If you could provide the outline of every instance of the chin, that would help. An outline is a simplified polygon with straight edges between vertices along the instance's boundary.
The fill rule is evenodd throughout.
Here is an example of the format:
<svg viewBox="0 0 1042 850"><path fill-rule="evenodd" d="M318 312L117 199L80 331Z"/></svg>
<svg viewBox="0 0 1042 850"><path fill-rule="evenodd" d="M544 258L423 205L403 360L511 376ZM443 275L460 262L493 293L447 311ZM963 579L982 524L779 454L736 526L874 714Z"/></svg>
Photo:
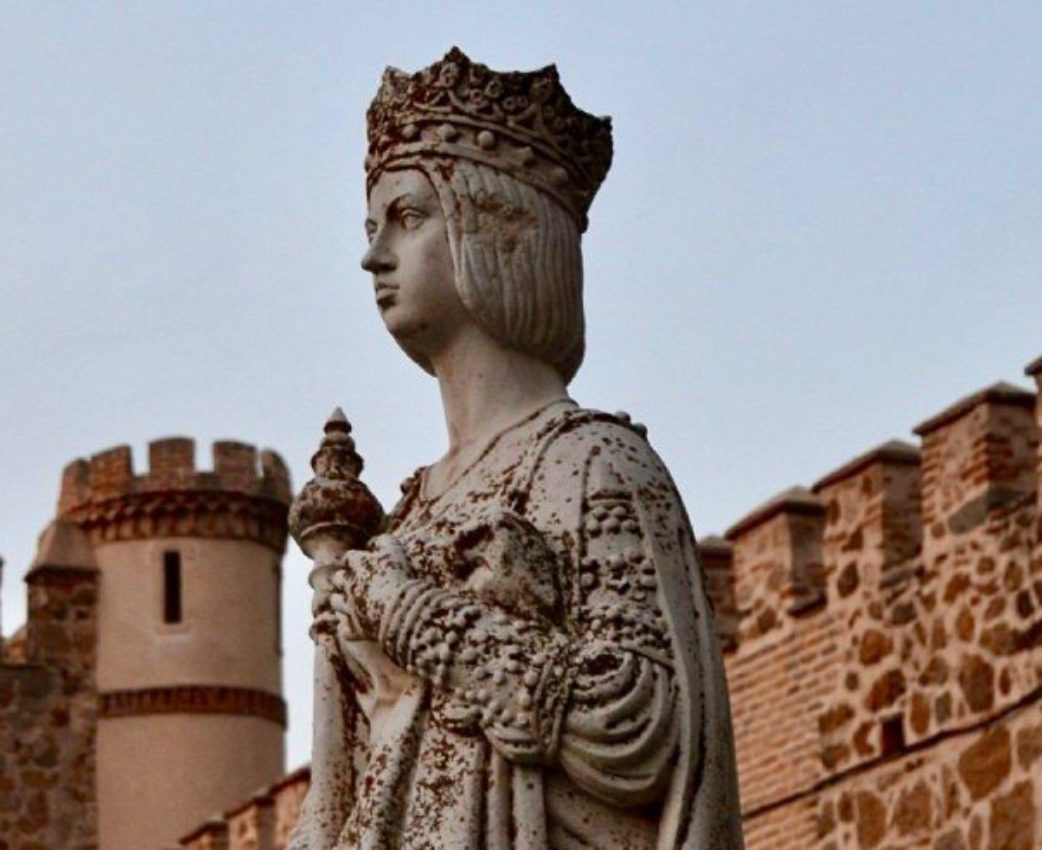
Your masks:
<svg viewBox="0 0 1042 850"><path fill-rule="evenodd" d="M403 315L401 311L393 305L382 312L381 316L388 332L397 340L407 339L417 335L420 329L415 321L410 321L408 315Z"/></svg>
<svg viewBox="0 0 1042 850"><path fill-rule="evenodd" d="M419 342L416 334L398 333L391 330L392 335L399 348L414 362L421 367L424 371L433 376L435 374L426 347Z"/></svg>

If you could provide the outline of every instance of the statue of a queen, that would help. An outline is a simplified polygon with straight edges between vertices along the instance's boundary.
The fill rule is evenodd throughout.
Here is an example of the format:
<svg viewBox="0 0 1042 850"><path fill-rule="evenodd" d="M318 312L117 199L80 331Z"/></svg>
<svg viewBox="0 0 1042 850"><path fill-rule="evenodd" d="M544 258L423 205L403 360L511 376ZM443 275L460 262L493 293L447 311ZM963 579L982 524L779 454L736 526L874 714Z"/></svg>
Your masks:
<svg viewBox="0 0 1042 850"><path fill-rule="evenodd" d="M566 391L584 355L581 240L591 202L612 161L611 123L575 108L552 66L530 73L492 71L456 50L414 76L389 68L368 113L368 248L361 265L372 274L379 313L399 346L438 381L448 426L449 452L405 481L402 498L366 549L352 549L317 569L314 634L327 668L325 729L316 729L316 773L290 850L740 850L742 843L728 699L713 618L691 528L676 487L640 427L627 418L578 407Z"/></svg>

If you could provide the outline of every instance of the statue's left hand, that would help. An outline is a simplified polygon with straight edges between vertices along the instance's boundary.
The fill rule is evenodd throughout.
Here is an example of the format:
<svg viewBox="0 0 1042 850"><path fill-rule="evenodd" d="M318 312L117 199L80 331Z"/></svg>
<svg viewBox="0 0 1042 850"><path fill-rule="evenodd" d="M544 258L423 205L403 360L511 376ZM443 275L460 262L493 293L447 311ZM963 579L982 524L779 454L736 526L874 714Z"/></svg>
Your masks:
<svg viewBox="0 0 1042 850"><path fill-rule="evenodd" d="M373 539L366 550L351 550L342 555L330 577L328 592L328 607L335 616L338 623L337 634L342 639L375 639L385 608L394 597L401 585L413 576L406 552L400 540L393 535L385 534Z"/></svg>

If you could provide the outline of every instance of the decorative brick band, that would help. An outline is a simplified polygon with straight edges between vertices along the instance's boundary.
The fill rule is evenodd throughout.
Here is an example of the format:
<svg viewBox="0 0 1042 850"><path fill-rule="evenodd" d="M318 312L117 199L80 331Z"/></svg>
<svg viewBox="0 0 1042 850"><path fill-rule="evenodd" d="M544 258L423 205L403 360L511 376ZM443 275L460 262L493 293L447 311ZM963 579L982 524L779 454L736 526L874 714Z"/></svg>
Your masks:
<svg viewBox="0 0 1042 850"><path fill-rule="evenodd" d="M284 551L287 535L287 505L275 499L217 490L167 490L129 494L101 501L82 504L67 511L64 517L81 528L95 545L109 542L162 537L187 537L245 539L260 543L280 553Z"/></svg>
<svg viewBox="0 0 1042 850"><path fill-rule="evenodd" d="M248 688L191 685L104 692L99 695L99 715L103 718L125 717L155 714L182 713L225 714L256 716L276 723L283 727L287 725L286 702L280 697L264 691Z"/></svg>

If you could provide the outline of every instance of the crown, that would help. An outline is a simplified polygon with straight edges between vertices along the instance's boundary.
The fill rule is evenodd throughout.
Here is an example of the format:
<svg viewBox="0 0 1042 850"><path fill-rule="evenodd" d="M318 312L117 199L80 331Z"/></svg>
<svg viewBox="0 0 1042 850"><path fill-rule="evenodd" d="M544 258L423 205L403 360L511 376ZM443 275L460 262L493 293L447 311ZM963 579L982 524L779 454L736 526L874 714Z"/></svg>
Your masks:
<svg viewBox="0 0 1042 850"><path fill-rule="evenodd" d="M365 163L368 190L385 167L436 155L466 158L501 170L555 197L575 217L581 232L586 229L587 211L612 162L611 118L593 116L576 108L561 84L554 64L532 72L497 72L471 60L455 46L441 60L411 76L395 68L386 68L379 90L367 113L368 153Z"/></svg>

